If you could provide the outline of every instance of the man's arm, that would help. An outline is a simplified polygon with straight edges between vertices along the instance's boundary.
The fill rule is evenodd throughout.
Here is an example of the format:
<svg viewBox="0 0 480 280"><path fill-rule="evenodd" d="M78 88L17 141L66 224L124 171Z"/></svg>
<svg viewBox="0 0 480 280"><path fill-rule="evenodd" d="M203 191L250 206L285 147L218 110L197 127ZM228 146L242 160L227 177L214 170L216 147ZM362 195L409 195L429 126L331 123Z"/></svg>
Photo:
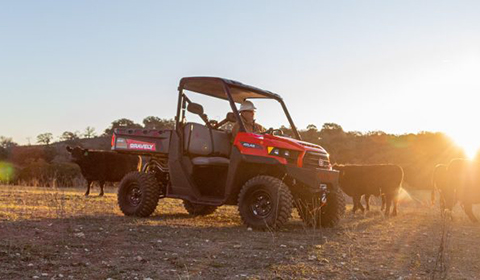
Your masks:
<svg viewBox="0 0 480 280"><path fill-rule="evenodd" d="M239 125L236 123L235 123L232 129L232 137L231 142L233 143L237 134L239 130Z"/></svg>
<svg viewBox="0 0 480 280"><path fill-rule="evenodd" d="M261 125L256 123L255 125L256 127L255 126L255 131L258 133L263 133L267 130Z"/></svg>

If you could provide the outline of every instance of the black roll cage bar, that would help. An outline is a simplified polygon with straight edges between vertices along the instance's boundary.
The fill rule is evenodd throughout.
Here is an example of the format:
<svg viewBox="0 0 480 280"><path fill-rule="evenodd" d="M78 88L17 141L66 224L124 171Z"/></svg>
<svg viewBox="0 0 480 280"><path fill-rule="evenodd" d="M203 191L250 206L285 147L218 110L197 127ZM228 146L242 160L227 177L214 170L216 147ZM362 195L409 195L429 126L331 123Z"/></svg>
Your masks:
<svg viewBox="0 0 480 280"><path fill-rule="evenodd" d="M246 85L238 82L221 78L207 77L193 77L191 78L183 78L180 82L178 89L179 93L178 100L177 111L175 119L176 126L177 131L180 127L180 123L184 122L187 103L191 103L190 99L184 93L186 83L191 79L200 80L205 80L205 82L213 81L222 83L223 91L227 98L221 97L201 91L189 89L188 90L215 97L228 100L236 119L239 124L241 132L246 132L245 125L236 107L234 98L232 97L231 88L232 87L238 88L253 92L258 96L252 97L246 97L249 99L273 99L280 103L285 114L288 120L296 139L301 140L301 137L282 98L277 94Z"/></svg>

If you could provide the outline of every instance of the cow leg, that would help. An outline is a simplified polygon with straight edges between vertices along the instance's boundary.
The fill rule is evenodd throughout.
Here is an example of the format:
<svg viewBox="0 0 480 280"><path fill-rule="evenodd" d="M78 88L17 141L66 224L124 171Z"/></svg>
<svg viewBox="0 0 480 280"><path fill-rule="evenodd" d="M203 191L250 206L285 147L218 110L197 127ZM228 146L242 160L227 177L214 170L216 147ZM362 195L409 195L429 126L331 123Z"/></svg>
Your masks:
<svg viewBox="0 0 480 280"><path fill-rule="evenodd" d="M442 219L445 213L446 208L445 205L445 201L442 194L440 194L440 200L439 198L440 204L441 215Z"/></svg>
<svg viewBox="0 0 480 280"><path fill-rule="evenodd" d="M356 197L354 196L352 197L353 203L352 213L355 214L356 211L358 207L358 205L356 201Z"/></svg>
<svg viewBox="0 0 480 280"><path fill-rule="evenodd" d="M366 210L369 211L370 211L370 206L369 202L370 198L371 195L369 194L365 194Z"/></svg>
<svg viewBox="0 0 480 280"><path fill-rule="evenodd" d="M381 199L382 203L381 210L382 211L385 209L386 205L386 201L385 194L381 194Z"/></svg>
<svg viewBox="0 0 480 280"><path fill-rule="evenodd" d="M352 211L354 215L357 209L361 209L363 212L363 206L361 204L361 196L356 195L352 197L353 199L353 207Z"/></svg>
<svg viewBox="0 0 480 280"><path fill-rule="evenodd" d="M88 196L89 195L91 186L93 182L89 180L87 180L87 191L85 192L85 196Z"/></svg>
<svg viewBox="0 0 480 280"><path fill-rule="evenodd" d="M104 189L105 181L100 181L100 191L99 196L103 196L104 194Z"/></svg>
<svg viewBox="0 0 480 280"><path fill-rule="evenodd" d="M465 212L471 221L475 223L478 223L478 220L473 213L472 208L472 204L464 204L463 207Z"/></svg>
<svg viewBox="0 0 480 280"><path fill-rule="evenodd" d="M392 201L392 196L390 194L386 194L385 197L385 204L386 202L385 209L385 215L387 218L390 214L390 209Z"/></svg>
<svg viewBox="0 0 480 280"><path fill-rule="evenodd" d="M397 216L397 212L398 200L398 193L395 193L393 197L393 207L392 216Z"/></svg>
<svg viewBox="0 0 480 280"><path fill-rule="evenodd" d="M359 208L362 212L363 213L365 212L365 208L364 208L362 203L361 202L361 197L363 196L359 195L358 198L358 210Z"/></svg>
<svg viewBox="0 0 480 280"><path fill-rule="evenodd" d="M362 202L361 204L361 200L359 200L359 208L362 212L363 214L365 211L365 207L364 209Z"/></svg>

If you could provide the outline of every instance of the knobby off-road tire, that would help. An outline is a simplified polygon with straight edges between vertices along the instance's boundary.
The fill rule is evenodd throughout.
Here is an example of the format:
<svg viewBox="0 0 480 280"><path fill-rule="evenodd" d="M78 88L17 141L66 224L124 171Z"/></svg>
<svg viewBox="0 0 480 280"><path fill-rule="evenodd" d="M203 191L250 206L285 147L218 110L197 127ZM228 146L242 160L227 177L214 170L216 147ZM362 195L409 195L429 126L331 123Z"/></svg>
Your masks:
<svg viewBox="0 0 480 280"><path fill-rule="evenodd" d="M120 210L127 216L149 217L153 213L158 203L160 195L160 188L153 174L145 173L135 171L126 174L120 183L117 197Z"/></svg>
<svg viewBox="0 0 480 280"><path fill-rule="evenodd" d="M330 227L334 227L339 224L340 220L344 216L346 208L345 202L345 198L343 193L337 185L334 185L329 191L331 192L327 196L327 200L326 204L321 209L321 226L326 228Z"/></svg>
<svg viewBox="0 0 480 280"><path fill-rule="evenodd" d="M263 176L257 176L247 181L243 186L240 192L238 200L238 207L239 213L244 224L255 229L268 229L275 230L279 229L287 222L291 215L293 204L293 198L291 193L287 186L279 179L274 177L261 175Z"/></svg>
<svg viewBox="0 0 480 280"><path fill-rule="evenodd" d="M184 200L183 203L184 207L189 214L195 216L205 216L214 213L217 208L216 206L204 205L192 203L190 201Z"/></svg>
<svg viewBox="0 0 480 280"><path fill-rule="evenodd" d="M302 220L307 227L317 228L321 228L321 203L320 198L313 198L310 200L300 200L296 201L296 207L299 215Z"/></svg>

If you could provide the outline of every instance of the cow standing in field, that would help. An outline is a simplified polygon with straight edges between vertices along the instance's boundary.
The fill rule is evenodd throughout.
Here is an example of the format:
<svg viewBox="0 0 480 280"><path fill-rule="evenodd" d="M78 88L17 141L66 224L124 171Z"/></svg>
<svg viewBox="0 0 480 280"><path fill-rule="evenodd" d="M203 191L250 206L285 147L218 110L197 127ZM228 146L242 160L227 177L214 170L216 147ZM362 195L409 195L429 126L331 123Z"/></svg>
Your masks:
<svg viewBox="0 0 480 280"><path fill-rule="evenodd" d="M449 164L446 170L446 175L442 178L436 178L436 186L440 194L440 201L444 203L441 207L445 209L452 210L456 203L459 202L463 208L466 214L472 222L478 222L478 220L473 213L472 205L480 203L480 162L472 161L464 159L454 159Z"/></svg>
<svg viewBox="0 0 480 280"><path fill-rule="evenodd" d="M366 194L364 195L366 206L366 210L369 211L370 209L370 197L374 194ZM381 211L383 211L384 210L386 206L385 196L383 193L381 196Z"/></svg>
<svg viewBox="0 0 480 280"><path fill-rule="evenodd" d="M385 215L389 216L392 203L393 203L393 210L391 214L397 216L398 195L403 179L403 169L397 165L390 165L339 165L334 167L334 169L340 170L339 181L340 186L345 193L353 198L353 213L359 209L363 212L365 210L361 202L362 195L364 195L367 203L367 210L369 210L369 197L373 195L376 196L382 196L382 209L385 204Z"/></svg>
<svg viewBox="0 0 480 280"><path fill-rule="evenodd" d="M433 173L432 184L433 185L431 197L432 202L432 206L435 202L435 191L438 191L440 195L440 199L439 200L442 216L444 212L446 204L446 199L452 197L453 199L453 196L445 196L446 192L448 192L447 185L447 171L448 165L442 164L438 164L435 168ZM450 200L448 204L451 204Z"/></svg>
<svg viewBox="0 0 480 280"><path fill-rule="evenodd" d="M73 148L67 145L66 149L71 155L73 162L79 165L82 175L87 181L87 189L85 196L89 195L91 186L94 181L98 181L101 189L99 196L104 196L104 188L105 182L117 182L121 180L126 173L137 170L138 160L138 156L125 155L110 151L97 151L85 149L78 147Z"/></svg>

